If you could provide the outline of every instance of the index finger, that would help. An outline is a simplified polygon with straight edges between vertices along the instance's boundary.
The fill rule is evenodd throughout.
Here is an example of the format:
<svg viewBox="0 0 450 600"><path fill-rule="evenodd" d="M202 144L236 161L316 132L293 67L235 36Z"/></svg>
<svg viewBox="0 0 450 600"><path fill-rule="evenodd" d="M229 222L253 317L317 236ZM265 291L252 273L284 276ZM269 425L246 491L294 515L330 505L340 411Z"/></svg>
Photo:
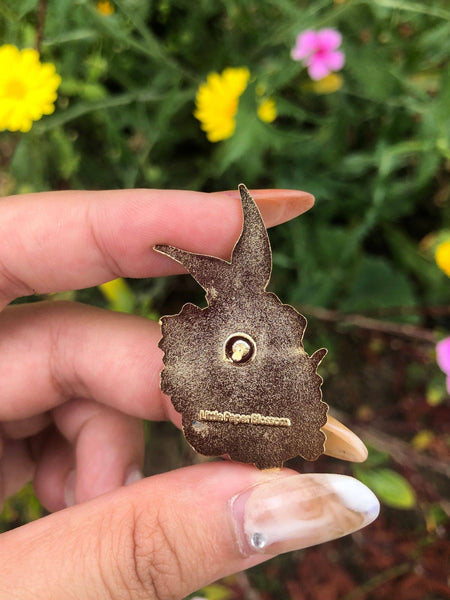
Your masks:
<svg viewBox="0 0 450 600"><path fill-rule="evenodd" d="M141 189L91 192L75 191L41 193L8 197L0 200L0 309L16 297L39 293L47 293L94 286L117 277L148 277L184 272L181 266L152 250L155 244L170 244L192 252L209 254L227 259L239 234L242 218L238 191L209 193L169 190L147 190ZM268 227L287 221L308 210L314 203L313 196L305 192L290 190L256 190L251 192Z"/></svg>

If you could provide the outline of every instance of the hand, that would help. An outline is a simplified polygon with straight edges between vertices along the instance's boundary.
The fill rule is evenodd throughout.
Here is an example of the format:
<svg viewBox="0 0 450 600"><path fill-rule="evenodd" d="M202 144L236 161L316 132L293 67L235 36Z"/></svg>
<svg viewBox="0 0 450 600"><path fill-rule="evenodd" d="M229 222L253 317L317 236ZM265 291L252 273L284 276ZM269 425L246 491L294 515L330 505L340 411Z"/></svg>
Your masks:
<svg viewBox="0 0 450 600"><path fill-rule="evenodd" d="M53 514L0 536L1 599L76 599L181 598L211 581L257 564L276 554L323 542L356 530L372 521L378 513L378 501L366 487L348 476L317 474L300 476L287 469L276 472L262 472L249 465L226 462L201 464L142 480L143 440L141 419L171 420L179 426L180 418L158 387L162 361L157 344L160 334L158 324L136 316L114 313L75 303L47 302L7 306L16 297L94 286L119 276L136 277L159 276L177 272L178 264L152 250L155 243L168 243L188 250L228 258L240 231L241 214L237 191L208 194L190 192L137 190L105 192L56 192L0 199L0 310L0 402L0 503L32 479L39 500ZM304 192L263 190L253 194L269 227L294 217L311 207L314 199ZM340 454L332 435L327 449L330 454Z"/></svg>

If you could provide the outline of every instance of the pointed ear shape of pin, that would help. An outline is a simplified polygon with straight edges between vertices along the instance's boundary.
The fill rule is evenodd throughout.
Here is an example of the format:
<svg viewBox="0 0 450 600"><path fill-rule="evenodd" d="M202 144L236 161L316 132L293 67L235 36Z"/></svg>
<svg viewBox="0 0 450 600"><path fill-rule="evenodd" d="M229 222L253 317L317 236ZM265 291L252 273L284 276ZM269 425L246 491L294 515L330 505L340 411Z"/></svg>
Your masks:
<svg viewBox="0 0 450 600"><path fill-rule="evenodd" d="M233 271L233 278L236 285L241 285L256 292L264 292L270 279L272 267L272 255L267 231L259 210L244 184L240 184L239 188L243 212L243 223L242 232L233 250L231 260Z"/></svg>
<svg viewBox="0 0 450 600"><path fill-rule="evenodd" d="M183 265L196 280L205 290L209 300L220 299L222 294L226 295L227 291L243 289L257 293L264 292L271 276L272 261L270 245L266 229L259 210L244 184L240 184L239 188L243 213L243 225L241 234L233 250L230 262L206 255L192 253L167 245L154 245L155 250L170 257ZM215 290L211 295L210 290Z"/></svg>
<svg viewBox="0 0 450 600"><path fill-rule="evenodd" d="M231 264L218 258L199 254L192 253L167 245L155 245L153 249L160 253L168 256L183 265L186 269L205 290L207 293L207 298L210 302L216 294L211 294L209 290L219 290L224 282L228 282L231 278L230 272L231 270Z"/></svg>
<svg viewBox="0 0 450 600"><path fill-rule="evenodd" d="M170 396L175 409L182 414L183 429L186 439L199 453L211 456L229 455L234 460L253 463L260 468L281 467L285 460L300 455L309 460L314 460L324 452L325 435L321 429L326 425L328 406L322 401L321 388L322 379L315 371L326 353L325 349L318 350L310 358L305 351L302 342L307 320L290 306L282 304L274 294L265 291L270 278L272 261L269 239L259 210L245 185L239 185L243 214L243 227L229 262L214 257L192 253L162 244L154 249L169 256L183 265L207 292L208 306L202 310L191 304L185 305L179 314L161 318L163 336L159 344L164 353L164 368L161 374L161 390Z"/></svg>

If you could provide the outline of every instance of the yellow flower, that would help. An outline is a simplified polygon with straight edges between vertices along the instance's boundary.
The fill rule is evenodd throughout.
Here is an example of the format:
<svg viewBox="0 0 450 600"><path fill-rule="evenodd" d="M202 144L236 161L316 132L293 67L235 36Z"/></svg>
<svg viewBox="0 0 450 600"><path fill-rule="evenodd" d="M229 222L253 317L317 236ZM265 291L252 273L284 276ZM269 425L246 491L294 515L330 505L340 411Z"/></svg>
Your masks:
<svg viewBox="0 0 450 600"><path fill-rule="evenodd" d="M132 312L134 307L135 301L134 295L132 290L124 279L120 278L101 284L98 286L105 297L109 302L111 308L116 311L123 312Z"/></svg>
<svg viewBox="0 0 450 600"><path fill-rule="evenodd" d="M275 100L271 98L269 98L263 101L262 101L258 108L257 113L259 118L263 121L269 123L273 122L277 116L277 112Z"/></svg>
<svg viewBox="0 0 450 600"><path fill-rule="evenodd" d="M209 74L206 82L200 85L196 97L196 109L193 115L200 121L202 130L206 132L207 139L212 142L217 142L231 137L235 130L236 122L235 117L238 109L239 99L246 88L251 74L247 68L226 68L221 74L214 72Z"/></svg>
<svg viewBox="0 0 450 600"><path fill-rule="evenodd" d="M5 130L26 132L30 130L33 122L39 120L44 114L51 114L54 110L54 103L57 97L56 91L61 81L60 77L55 71L54 65L50 63L40 63L39 54L35 49L26 49L21 51L13 45L2 45L0 49L0 130Z"/></svg>
<svg viewBox="0 0 450 600"><path fill-rule="evenodd" d="M317 81L314 81L309 84L311 89L318 94L328 94L333 93L337 91L342 87L343 83L343 79L341 75L336 73L330 73L329 75Z"/></svg>
<svg viewBox="0 0 450 600"><path fill-rule="evenodd" d="M96 9L98 13L104 16L109 16L115 12L115 9L113 4L108 0L99 0L96 5Z"/></svg>
<svg viewBox="0 0 450 600"><path fill-rule="evenodd" d="M450 241L444 241L437 246L435 253L435 259L438 266L449 278L450 276Z"/></svg>

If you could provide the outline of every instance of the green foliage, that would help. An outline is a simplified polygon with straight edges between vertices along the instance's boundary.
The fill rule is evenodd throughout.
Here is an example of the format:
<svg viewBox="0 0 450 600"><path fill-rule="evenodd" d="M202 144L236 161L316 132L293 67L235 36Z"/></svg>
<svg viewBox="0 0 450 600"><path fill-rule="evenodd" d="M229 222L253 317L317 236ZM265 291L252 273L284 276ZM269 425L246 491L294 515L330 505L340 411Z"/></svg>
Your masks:
<svg viewBox="0 0 450 600"><path fill-rule="evenodd" d="M12 43L21 48L35 46L39 36L42 61L53 62L62 79L54 114L39 120L28 134L0 133L0 195L58 189L181 188L209 191L234 188L242 181L250 187L305 189L316 196L316 206L307 214L270 232L274 255L272 287L286 303L324 307L354 313L385 311L399 320L419 322L422 307L450 304L449 278L434 264L435 245L447 238L450 227L448 170L450 163L450 73L449 68L450 10L445 0L231 0L216 2L208 0L114 0L115 12L107 17L96 11L96 0L0 0L0 43ZM162 279L118 282L106 292L103 287L56 295L156 319L199 291L186 281ZM211 71L220 72L228 66L249 68L252 78L240 101L235 134L224 142L210 144L193 115L197 89ZM289 56L297 35L305 29L336 28L342 33L346 64L341 72L343 87L329 94L317 93L304 67ZM354 475L371 488L386 505L400 509L419 508L429 533L438 531L446 519L440 503L427 505L399 472L393 470L388 454L371 451L365 465L353 467ZM379 412L402 421L398 431L411 433L411 423L404 422L422 393L424 407L419 405L421 426L432 429L428 414L443 408L446 394L443 374L437 370L431 378L418 359L405 366L408 398L395 397L399 405ZM361 364L352 362L335 377L350 381L353 369L371 367L372 379L336 392L352 409L361 398L372 409L364 387L385 379L391 366L380 360L389 343L377 338L365 346L360 335ZM28 487L6 503L0 518L0 531L39 517L43 511ZM285 597L284 580L293 578L293 568L274 574L261 568L252 574L255 586L274 598ZM331 352L324 366L331 375L343 344L319 325L316 340L306 339L308 351L325 344ZM263 123L256 115L259 89L276 101L278 115L274 123ZM231 598L228 585L216 584L204 588L199 594L210 600ZM424 324L445 330L449 322L441 317ZM355 555L360 580L364 543ZM376 537L367 572L371 570L379 541ZM46 5L45 20L39 18L39 5ZM380 398L373 412L391 400ZM146 440L151 442L150 427L146 425ZM338 567L333 553L332 571Z"/></svg>
<svg viewBox="0 0 450 600"><path fill-rule="evenodd" d="M415 305L415 299L412 287L407 277L403 273L394 271L386 260L378 257L372 257L366 256L361 261L357 273L350 289L349 297L341 303L341 310L355 312L373 309L400 306L406 307Z"/></svg>
<svg viewBox="0 0 450 600"><path fill-rule="evenodd" d="M311 214L274 233L277 271L275 287L282 287L284 300L352 311L448 302L448 279L435 266L432 254L421 252L420 241L430 233L438 235L448 224L446 172L450 155L450 75L447 68L450 14L442 2L350 1L334 2L233 0L226 3L197 2L194 9L187 0L119 0L111 17L99 14L93 0L61 0L48 3L41 51L43 59L54 62L63 79L55 113L35 124L29 135L10 136L18 145L8 169L16 191L73 188L169 187L208 190L234 188L241 180L252 186L303 188L317 195L317 204ZM226 141L210 144L193 116L196 89L210 71L219 71L228 66L247 66L253 77L240 103L235 134ZM297 34L306 28L334 27L341 31L346 59L341 90L325 95L315 93L305 69L289 55ZM1 39L22 46L34 43L37 1L7 0L0 10ZM278 118L269 125L256 117L256 93L259 85L277 102Z"/></svg>
<svg viewBox="0 0 450 600"><path fill-rule="evenodd" d="M398 509L412 509L416 504L416 496L414 490L407 480L397 472L385 466L389 460L389 454L370 449L369 455L364 465L353 465L353 474L363 483L373 490L378 497L380 501L389 506Z"/></svg>
<svg viewBox="0 0 450 600"><path fill-rule="evenodd" d="M404 477L395 471L383 468L370 471L361 469L355 469L356 476L366 485L373 490L380 500L387 505L399 509L409 509L415 506L416 500L414 490Z"/></svg>
<svg viewBox="0 0 450 600"><path fill-rule="evenodd" d="M130 313L133 312L135 305L135 297L132 290L124 279L120 278L99 286L103 294L109 303L109 308L114 311Z"/></svg>
<svg viewBox="0 0 450 600"><path fill-rule="evenodd" d="M41 517L44 511L34 494L33 487L29 484L13 497L6 501L0 514L0 533L10 529L18 524L35 520Z"/></svg>
<svg viewBox="0 0 450 600"><path fill-rule="evenodd" d="M231 589L220 584L211 584L198 592L195 596L197 599L200 595L205 600L231 600L234 594Z"/></svg>

